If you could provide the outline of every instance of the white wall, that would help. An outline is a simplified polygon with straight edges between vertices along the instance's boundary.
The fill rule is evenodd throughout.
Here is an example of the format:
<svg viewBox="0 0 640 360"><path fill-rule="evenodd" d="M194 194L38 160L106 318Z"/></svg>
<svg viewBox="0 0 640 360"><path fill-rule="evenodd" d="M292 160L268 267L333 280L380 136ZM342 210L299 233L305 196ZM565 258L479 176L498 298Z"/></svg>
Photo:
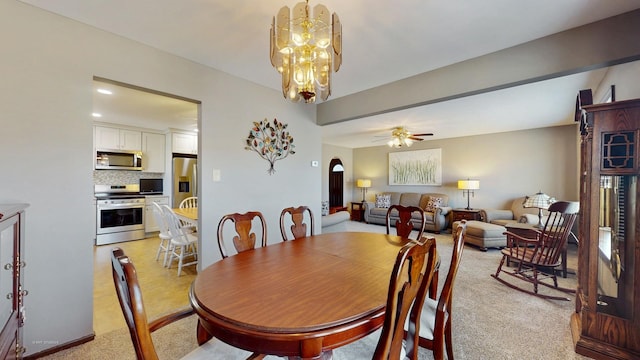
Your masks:
<svg viewBox="0 0 640 360"><path fill-rule="evenodd" d="M25 300L27 316L23 335L28 356L92 334L93 242L95 231L95 210L92 204L92 76L98 76L202 101L200 147L202 266L214 261L219 257L214 229L221 214L236 211L260 210L266 215L271 243L280 237L276 220L282 207L303 204L310 205L316 213L320 214L321 188L320 167L312 168L309 162L321 159L320 133L315 124L315 108L299 104L286 103L280 93L136 43L15 1L0 1L0 106L2 110L0 120L0 203L25 202L32 204L27 210L25 283L29 294ZM275 175L266 175L267 162L243 147L253 121L265 119L287 122L296 144L296 154L276 163ZM221 182L212 182L213 168L221 170ZM280 81L274 70L274 82ZM265 57L265 66L271 66Z"/></svg>
<svg viewBox="0 0 640 360"><path fill-rule="evenodd" d="M628 100L638 98L640 98L640 75L640 61L637 61L615 66L610 68L597 89L593 89L593 99L594 103L598 103L603 102L606 94L609 90L611 85L615 85L615 89L616 101Z"/></svg>

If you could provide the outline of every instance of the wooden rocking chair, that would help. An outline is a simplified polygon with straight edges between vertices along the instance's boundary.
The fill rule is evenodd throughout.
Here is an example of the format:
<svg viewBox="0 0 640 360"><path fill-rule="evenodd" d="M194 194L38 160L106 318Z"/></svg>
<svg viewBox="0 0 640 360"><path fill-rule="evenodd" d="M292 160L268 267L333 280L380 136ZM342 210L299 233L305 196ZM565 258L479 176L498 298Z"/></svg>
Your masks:
<svg viewBox="0 0 640 360"><path fill-rule="evenodd" d="M574 202L559 201L552 204L548 209L549 215L543 228L535 230L536 238L525 238L509 231L505 232L507 239L507 247L501 251L503 256L495 274L490 275L502 283L517 290L543 298L570 301L568 297L555 296L538 293L538 285L542 285L568 293L575 293L575 289L562 288L558 286L555 268L561 264L561 254L566 251L567 241L579 209L579 202ZM533 284L533 291L522 288L499 278L500 272ZM504 261L517 263L515 270L503 269ZM553 284L540 281L546 279L553 279Z"/></svg>

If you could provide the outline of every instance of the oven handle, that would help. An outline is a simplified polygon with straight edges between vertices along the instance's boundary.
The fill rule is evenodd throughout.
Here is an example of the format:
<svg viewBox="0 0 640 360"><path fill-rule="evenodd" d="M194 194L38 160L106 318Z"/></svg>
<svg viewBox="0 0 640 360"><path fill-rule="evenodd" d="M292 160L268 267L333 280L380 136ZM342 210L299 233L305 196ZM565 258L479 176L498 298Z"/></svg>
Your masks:
<svg viewBox="0 0 640 360"><path fill-rule="evenodd" d="M145 204L141 204L135 203L137 204L97 204L98 209L103 210L115 209L128 208L145 208Z"/></svg>

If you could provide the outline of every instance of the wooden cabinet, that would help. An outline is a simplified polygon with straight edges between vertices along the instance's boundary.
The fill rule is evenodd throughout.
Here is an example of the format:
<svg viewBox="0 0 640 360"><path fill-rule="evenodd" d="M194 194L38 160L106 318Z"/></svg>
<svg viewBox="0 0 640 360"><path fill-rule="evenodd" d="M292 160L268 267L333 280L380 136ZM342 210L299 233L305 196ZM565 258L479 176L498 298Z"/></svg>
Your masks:
<svg viewBox="0 0 640 360"><path fill-rule="evenodd" d="M478 209L469 209L471 210L463 209L453 209L452 212L452 223L456 221L467 220L475 220L480 221L482 220L481 211Z"/></svg>
<svg viewBox="0 0 640 360"><path fill-rule="evenodd" d="M351 202L350 220L355 221L363 222L364 220L364 203L362 202Z"/></svg>
<svg viewBox="0 0 640 360"><path fill-rule="evenodd" d="M640 99L584 106L581 121L581 167L580 190L579 240L578 282L575 313L571 316L571 328L576 352L597 359L640 359L640 189L637 182L640 172Z"/></svg>
<svg viewBox="0 0 640 360"><path fill-rule="evenodd" d="M22 274L25 263L23 252L24 247L25 215L26 204L12 204L8 205L0 204L0 323L5 325L0 332L0 359L7 359L21 358L24 351L22 343L22 328L24 324L24 306L23 298L27 293L24 287Z"/></svg>
<svg viewBox="0 0 640 360"><path fill-rule="evenodd" d="M197 147L198 143L197 139L197 135L193 134L181 133L172 133L172 153L193 154L197 154Z"/></svg>
<svg viewBox="0 0 640 360"><path fill-rule="evenodd" d="M142 148L143 156L142 158L143 172L164 173L165 171L165 165L167 156L165 144L166 135L162 134L143 132L142 135Z"/></svg>
<svg viewBox="0 0 640 360"><path fill-rule="evenodd" d="M156 232L160 230L158 225L155 220L153 212L153 202L157 203L160 205L169 205L169 197L167 196L157 195L159 196L145 196L145 220L145 232L147 233Z"/></svg>
<svg viewBox="0 0 640 360"><path fill-rule="evenodd" d="M121 129L113 127L95 126L94 129L94 140L96 149L105 150L117 150L138 151L142 151L142 140L140 131Z"/></svg>

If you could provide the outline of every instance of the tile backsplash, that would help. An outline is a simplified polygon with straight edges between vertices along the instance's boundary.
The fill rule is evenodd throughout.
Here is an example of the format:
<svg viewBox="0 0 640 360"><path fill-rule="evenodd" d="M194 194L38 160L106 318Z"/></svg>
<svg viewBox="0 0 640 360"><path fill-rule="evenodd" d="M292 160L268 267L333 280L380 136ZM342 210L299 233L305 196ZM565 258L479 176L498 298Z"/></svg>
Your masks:
<svg viewBox="0 0 640 360"><path fill-rule="evenodd" d="M139 178L163 178L164 173L153 173L137 171L115 170L94 170L93 175L94 185L116 185L139 184Z"/></svg>

